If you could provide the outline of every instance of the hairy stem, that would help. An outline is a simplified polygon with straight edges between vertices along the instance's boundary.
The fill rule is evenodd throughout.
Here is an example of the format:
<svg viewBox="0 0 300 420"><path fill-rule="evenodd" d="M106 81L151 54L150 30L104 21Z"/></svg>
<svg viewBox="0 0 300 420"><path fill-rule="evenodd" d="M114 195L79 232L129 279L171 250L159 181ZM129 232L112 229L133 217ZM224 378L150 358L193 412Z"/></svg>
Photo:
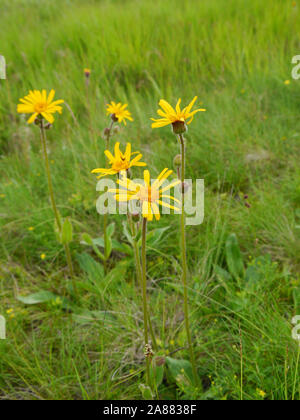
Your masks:
<svg viewBox="0 0 300 420"><path fill-rule="evenodd" d="M62 230L62 226L60 216L56 204L53 187L49 162L47 150L46 137L45 129L43 120L41 120L40 125L41 140L44 157L46 173L47 174L49 194L57 226L60 234ZM73 283L73 288L76 295L77 295L77 289L74 277L74 272L71 255L69 245L65 244L64 246L70 275L72 279Z"/></svg>
<svg viewBox="0 0 300 420"><path fill-rule="evenodd" d="M140 258L140 254L138 244L135 238L136 232L134 223L130 215L128 215L128 218L132 236L133 240L133 245L135 261L137 274L138 281L141 288L141 291L143 291L142 278L142 271ZM147 306L147 317L149 328L150 333L154 349L156 350L157 352L158 348L150 316L149 311Z"/></svg>
<svg viewBox="0 0 300 420"><path fill-rule="evenodd" d="M148 344L149 344L148 335L148 328L147 307L147 294L146 287L147 289L146 280L146 246L147 224L147 219L143 217L142 232L142 287L143 301L144 323L144 333L145 349ZM146 373L147 383L149 387L150 385L150 368L149 357L146 356Z"/></svg>
<svg viewBox="0 0 300 420"><path fill-rule="evenodd" d="M187 272L188 271L187 267L186 244L186 228L185 205L185 192L183 186L185 179L185 165L186 161L185 154L185 142L182 134L179 135L181 150L181 155L182 159L181 168L181 177L182 201L181 224L181 241L182 263L182 277L184 296L184 304L185 326L188 344L194 379L196 385L199 385L199 380L196 367L195 358L192 342L190 328L189 318L188 295Z"/></svg>
<svg viewBox="0 0 300 420"><path fill-rule="evenodd" d="M107 263L108 257L107 240L108 240L107 233L108 219L108 215L106 212L103 217L103 223L104 243L104 256L105 258L104 263L104 267L106 273L107 271ZM112 121L109 128L107 132L106 139L106 150L109 150L109 145L111 134L112 129L113 127L114 121ZM106 168L108 167L108 163L106 161Z"/></svg>

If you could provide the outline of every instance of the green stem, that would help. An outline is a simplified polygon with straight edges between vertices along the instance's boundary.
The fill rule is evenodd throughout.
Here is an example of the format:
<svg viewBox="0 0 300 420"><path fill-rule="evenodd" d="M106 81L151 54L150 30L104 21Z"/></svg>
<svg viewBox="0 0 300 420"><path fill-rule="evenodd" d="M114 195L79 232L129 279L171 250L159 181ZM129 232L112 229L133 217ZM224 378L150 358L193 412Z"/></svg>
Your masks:
<svg viewBox="0 0 300 420"><path fill-rule="evenodd" d="M141 288L141 291L143 291L142 280L142 271L141 267L140 254L138 244L135 238L136 234L135 226L130 215L128 215L128 218L132 236L133 240L133 245L135 261L136 268L138 281ZM147 306L147 317L149 328L150 333L154 349L157 352L158 348L150 316L149 311Z"/></svg>
<svg viewBox="0 0 300 420"><path fill-rule="evenodd" d="M45 164L47 177L48 181L48 185L51 202L57 225L60 233L62 229L62 227L60 217L57 208L55 200L53 187L51 175L49 162L47 150L46 140L46 136L43 121L42 119L41 122L40 128L41 134L41 140L43 149Z"/></svg>
<svg viewBox="0 0 300 420"><path fill-rule="evenodd" d="M60 216L56 204L53 187L49 162L47 150L46 137L44 123L41 119L40 126L41 139L43 151L46 171L48 182L48 187L52 206L56 222L60 234L62 230L62 226ZM77 296L77 288L75 282L74 276L74 272L71 255L70 251L69 244L65 244L65 250L69 271L70 275L72 278L74 291Z"/></svg>
<svg viewBox="0 0 300 420"><path fill-rule="evenodd" d="M298 375L298 370L300 358L300 343L298 344L299 348L298 346L298 352L296 365L294 381L293 389L292 400L293 401L295 400L296 388L297 381Z"/></svg>
<svg viewBox="0 0 300 420"><path fill-rule="evenodd" d="M108 214L106 213L105 212L103 222L104 242L104 256L105 258L104 263L104 267L106 273L107 271L107 264L108 256L107 241L108 239L107 234L108 218ZM106 150L109 150L109 145L111 134L111 132L113 127L114 121L112 121L107 133L106 138ZM106 167L107 169L108 165L106 162Z"/></svg>
<svg viewBox="0 0 300 420"><path fill-rule="evenodd" d="M144 335L145 347L149 344L148 335L148 328L147 307L147 293L146 288L147 290L146 277L146 246L147 224L147 219L143 217L142 232L142 287L143 301L144 323ZM146 372L147 384L150 388L150 370L149 357L146 357Z"/></svg>
<svg viewBox="0 0 300 420"><path fill-rule="evenodd" d="M181 156L182 162L181 167L182 201L181 224L181 241L182 263L182 277L184 297L184 304L185 326L187 338L194 379L197 386L199 385L199 380L196 367L195 358L192 342L190 328L189 318L188 297L187 270L186 241L186 228L185 205L185 194L183 186L185 179L185 143L182 133L179 136L181 147Z"/></svg>

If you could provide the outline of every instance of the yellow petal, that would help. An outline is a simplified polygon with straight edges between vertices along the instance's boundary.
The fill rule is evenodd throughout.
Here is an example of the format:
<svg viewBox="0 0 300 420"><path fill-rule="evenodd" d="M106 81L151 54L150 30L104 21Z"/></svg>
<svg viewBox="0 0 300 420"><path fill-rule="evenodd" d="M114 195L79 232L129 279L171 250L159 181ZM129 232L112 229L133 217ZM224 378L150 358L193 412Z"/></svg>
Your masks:
<svg viewBox="0 0 300 420"><path fill-rule="evenodd" d="M180 105L181 103L181 98L179 98L179 99L176 106L176 113L179 114L181 113Z"/></svg>
<svg viewBox="0 0 300 420"><path fill-rule="evenodd" d="M144 177L145 185L148 187L150 187L150 174L149 170L145 170L144 173Z"/></svg>
<svg viewBox="0 0 300 420"><path fill-rule="evenodd" d="M152 203L152 209L156 219L158 222L160 219L160 215L159 208L156 203Z"/></svg>
<svg viewBox="0 0 300 420"><path fill-rule="evenodd" d="M121 158L120 145L120 144L118 141L115 145L114 151L115 155L115 159L118 160L122 159Z"/></svg>
<svg viewBox="0 0 300 420"><path fill-rule="evenodd" d="M165 119L166 120L160 119L162 120L157 120L153 123L152 124L152 128L158 128L166 126L172 123L170 122L172 121Z"/></svg>
<svg viewBox="0 0 300 420"><path fill-rule="evenodd" d="M175 201L176 203L181 204L181 201L172 196L168 195L162 195L159 197L164 198L170 199Z"/></svg>
<svg viewBox="0 0 300 420"><path fill-rule="evenodd" d="M34 122L38 115L38 113L34 113L29 119L27 122L29 123L27 124L30 124Z"/></svg>
<svg viewBox="0 0 300 420"><path fill-rule="evenodd" d="M116 159L115 158L111 153L109 150L105 150L104 153L108 159L109 159L110 163L114 163Z"/></svg>
<svg viewBox="0 0 300 420"><path fill-rule="evenodd" d="M47 102L49 105L52 101L55 95L55 91L56 90L52 89L49 94L48 97Z"/></svg>
<svg viewBox="0 0 300 420"><path fill-rule="evenodd" d="M170 209L180 211L180 209L176 208L177 207L171 206L171 205L160 200L156 201L162 206L167 208Z"/></svg>
<svg viewBox="0 0 300 420"><path fill-rule="evenodd" d="M181 183L181 181L179 180L177 180L173 182L167 186L160 190L160 193L165 193L163 192L167 191Z"/></svg>
<svg viewBox="0 0 300 420"><path fill-rule="evenodd" d="M187 107L186 106L185 112L188 113L189 113L195 103L198 98L196 95Z"/></svg>
<svg viewBox="0 0 300 420"><path fill-rule="evenodd" d="M159 103L160 107L168 114L170 113L175 114L175 110L173 108L168 102L163 99L161 99Z"/></svg>
<svg viewBox="0 0 300 420"><path fill-rule="evenodd" d="M130 161L131 155L131 144L129 143L127 143L125 152L125 156L124 154L126 160L129 161Z"/></svg>
<svg viewBox="0 0 300 420"><path fill-rule="evenodd" d="M51 125L54 121L54 118L51 114L46 112L42 112L41 114Z"/></svg>

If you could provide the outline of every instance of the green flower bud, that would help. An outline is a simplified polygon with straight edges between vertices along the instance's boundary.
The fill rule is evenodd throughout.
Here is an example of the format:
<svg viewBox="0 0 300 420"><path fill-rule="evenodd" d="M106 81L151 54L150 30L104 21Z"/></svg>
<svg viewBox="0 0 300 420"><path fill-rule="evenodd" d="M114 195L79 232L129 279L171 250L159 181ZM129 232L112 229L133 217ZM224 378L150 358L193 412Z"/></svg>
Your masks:
<svg viewBox="0 0 300 420"><path fill-rule="evenodd" d="M185 121L177 121L173 123L172 122L173 132L173 133L177 135L185 133L187 131L187 127L185 123Z"/></svg>
<svg viewBox="0 0 300 420"><path fill-rule="evenodd" d="M132 221L136 223L140 221L140 214L137 212L132 212L134 213L130 213L130 217L132 218Z"/></svg>
<svg viewBox="0 0 300 420"><path fill-rule="evenodd" d="M182 163L182 157L179 153L178 155L176 155L173 161L173 166L174 164L175 169L180 168Z"/></svg>

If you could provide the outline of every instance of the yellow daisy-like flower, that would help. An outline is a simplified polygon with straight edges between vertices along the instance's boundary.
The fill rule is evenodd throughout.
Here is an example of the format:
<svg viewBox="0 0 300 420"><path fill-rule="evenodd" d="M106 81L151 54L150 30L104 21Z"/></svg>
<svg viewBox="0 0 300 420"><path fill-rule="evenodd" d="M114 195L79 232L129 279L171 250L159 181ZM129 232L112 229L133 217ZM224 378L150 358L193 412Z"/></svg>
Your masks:
<svg viewBox="0 0 300 420"><path fill-rule="evenodd" d="M120 186L125 189L110 189L109 192L115 193L115 199L119 202L128 202L132 200L136 200L140 202L143 217L149 221L153 221L153 214L157 220L160 220L159 204L160 206L179 211L179 209L163 201L162 199L170 199L180 204L180 201L173 197L165 193L180 183L181 181L177 180L164 187L162 187L164 183L173 172L166 167L152 184L149 170L144 171L144 184L135 183L127 178L122 179L117 181Z"/></svg>
<svg viewBox="0 0 300 420"><path fill-rule="evenodd" d="M21 104L18 104L17 111L18 113L27 114L32 114L28 121L29 124L33 123L38 116L40 115L51 124L54 122L54 118L52 114L56 112L62 113L62 107L59 105L65 102L63 100L59 100L53 101L55 94L55 90L51 90L48 96L46 90L38 91L40 90L29 91L29 94L20 100Z"/></svg>
<svg viewBox="0 0 300 420"><path fill-rule="evenodd" d="M163 118L157 119L152 118L150 119L155 122L152 123L152 128L156 128L165 126L171 124L173 125L177 123L182 124L186 124L184 123L190 124L192 121L196 113L206 111L206 109L199 108L193 111L192 112L192 108L196 101L198 96L195 96L191 103L183 109L181 110L180 106L181 102L181 99L179 99L175 108L175 109L166 101L163 99L160 100L159 104L162 109L157 110L158 115Z"/></svg>
<svg viewBox="0 0 300 420"><path fill-rule="evenodd" d="M133 121L131 114L128 109L125 109L129 106L126 104L119 103L117 104L113 101L109 104L107 104L107 115L111 115L113 120L114 119L120 123L123 122L126 126L126 119L130 120L128 121Z"/></svg>
<svg viewBox="0 0 300 420"><path fill-rule="evenodd" d="M127 170L134 166L143 167L148 165L144 162L140 162L142 154L138 152L131 153L132 147L130 143L127 143L125 153L120 152L120 143L118 142L115 144L114 155L108 150L104 152L108 159L111 166L110 168L102 168L94 169L91 173L96 173L102 174L97 177L98 179L102 177L110 175L114 175ZM136 155L132 160L131 159L133 155Z"/></svg>

